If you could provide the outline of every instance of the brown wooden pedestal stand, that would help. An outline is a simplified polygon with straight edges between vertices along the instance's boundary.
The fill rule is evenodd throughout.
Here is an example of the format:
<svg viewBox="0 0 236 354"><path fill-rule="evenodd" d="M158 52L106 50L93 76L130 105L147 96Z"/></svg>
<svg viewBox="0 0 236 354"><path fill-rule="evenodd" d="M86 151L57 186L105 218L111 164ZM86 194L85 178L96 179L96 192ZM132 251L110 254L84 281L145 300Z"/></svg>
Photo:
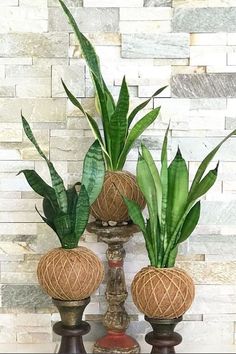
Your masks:
<svg viewBox="0 0 236 354"><path fill-rule="evenodd" d="M87 228L88 232L97 234L100 241L104 242L109 246L106 253L108 261L108 267L107 286L105 295L108 303L108 308L103 320L103 324L107 330L107 334L103 337L97 340L94 346L93 353L120 354L133 354L140 353L140 347L136 340L129 336L125 333L130 321L129 317L124 306L125 301L128 295L126 287L123 265L125 256L125 251L123 245L139 230L136 225L131 224L111 227L112 226L102 226L102 223L94 222L89 224Z"/></svg>
<svg viewBox="0 0 236 354"><path fill-rule="evenodd" d="M54 305L58 308L61 317L61 321L54 324L53 329L55 333L61 336L61 343L60 348L58 354L86 354L85 348L84 348L82 336L86 334L90 331L90 325L86 322L82 320L83 313L85 308L88 304L90 302L90 298L78 301L65 301L54 299L53 300Z"/></svg>
<svg viewBox="0 0 236 354"><path fill-rule="evenodd" d="M150 318L145 315L145 320L149 322L153 328L153 332L148 333L145 338L146 342L152 346L151 354L175 354L175 346L181 343L182 339L181 335L175 332L174 331L176 325L182 320L182 316L176 319L160 319Z"/></svg>

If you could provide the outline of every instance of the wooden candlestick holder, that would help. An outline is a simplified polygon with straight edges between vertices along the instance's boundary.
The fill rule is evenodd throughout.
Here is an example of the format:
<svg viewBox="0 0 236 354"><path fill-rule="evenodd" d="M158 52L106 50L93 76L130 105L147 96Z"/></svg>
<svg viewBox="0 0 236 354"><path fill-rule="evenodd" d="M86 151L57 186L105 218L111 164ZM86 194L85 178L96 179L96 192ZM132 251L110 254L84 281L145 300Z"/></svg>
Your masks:
<svg viewBox="0 0 236 354"><path fill-rule="evenodd" d="M86 322L82 320L83 313L85 308L88 304L90 302L90 298L78 301L66 301L54 299L53 300L54 305L58 308L61 317L61 321L54 324L53 329L55 333L61 336L61 343L58 354L86 354L85 348L84 348L82 336L86 334L90 331L90 325Z"/></svg>
<svg viewBox="0 0 236 354"><path fill-rule="evenodd" d="M151 324L153 331L147 334L145 337L146 342L152 346L151 354L175 354L175 349L174 347L182 342L182 338L180 334L174 332L175 327L181 320L182 322L182 317L174 319L160 319L150 318L145 315L145 320Z"/></svg>
<svg viewBox="0 0 236 354"><path fill-rule="evenodd" d="M102 223L94 222L88 225L87 230L91 233L98 235L99 240L104 242L107 244L108 248L106 253L108 261L108 267L107 286L105 294L108 303L108 307L103 319L103 323L108 333L103 337L97 340L94 346L93 353L120 354L133 354L140 353L140 347L136 340L126 334L126 329L128 328L130 320L124 306L125 301L128 295L125 280L123 265L125 256L124 243L128 242L132 235L140 230L133 224L110 227L112 226L102 226Z"/></svg>

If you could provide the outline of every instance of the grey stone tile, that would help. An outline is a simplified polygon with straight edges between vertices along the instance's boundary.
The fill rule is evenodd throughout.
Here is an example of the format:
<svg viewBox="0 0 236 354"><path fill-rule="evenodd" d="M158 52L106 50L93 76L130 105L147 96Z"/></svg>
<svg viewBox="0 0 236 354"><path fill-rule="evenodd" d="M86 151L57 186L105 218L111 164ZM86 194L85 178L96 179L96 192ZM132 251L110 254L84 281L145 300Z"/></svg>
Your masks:
<svg viewBox="0 0 236 354"><path fill-rule="evenodd" d="M69 39L68 34L64 33L49 33L45 34L33 33L10 33L6 34L0 34L0 57L25 57L32 56L52 58L59 57L63 58L68 56L68 51Z"/></svg>
<svg viewBox="0 0 236 354"><path fill-rule="evenodd" d="M216 32L236 32L236 8L232 7L225 8L223 7L213 7L211 8L178 8L174 10L172 25L173 31L178 32L187 32L191 33L198 32L209 32L207 33Z"/></svg>
<svg viewBox="0 0 236 354"><path fill-rule="evenodd" d="M124 34L122 37L122 57L127 58L189 58L189 35L185 33L172 33L150 34L144 34Z"/></svg>
<svg viewBox="0 0 236 354"><path fill-rule="evenodd" d="M114 8L77 8L71 9L72 13L75 18L82 32L118 32L119 26L119 14L118 9ZM61 8L49 8L49 31L68 31L73 32L72 28L69 24L66 17L63 12Z"/></svg>
<svg viewBox="0 0 236 354"><path fill-rule="evenodd" d="M235 117L226 117L226 121L225 119L226 125L226 129L232 130L230 129L236 129L236 111L235 113Z"/></svg>
<svg viewBox="0 0 236 354"><path fill-rule="evenodd" d="M39 286L35 285L5 285L1 287L2 295L2 307L15 308L26 308L47 307L52 306L52 302L51 298L47 295L43 293Z"/></svg>
<svg viewBox="0 0 236 354"><path fill-rule="evenodd" d="M236 73L223 73L221 74L181 74L173 76L171 80L171 85L172 97L198 98L206 98L229 97L236 97Z"/></svg>
<svg viewBox="0 0 236 354"><path fill-rule="evenodd" d="M172 1L170 0L144 0L144 6L147 7L171 7L172 3Z"/></svg>

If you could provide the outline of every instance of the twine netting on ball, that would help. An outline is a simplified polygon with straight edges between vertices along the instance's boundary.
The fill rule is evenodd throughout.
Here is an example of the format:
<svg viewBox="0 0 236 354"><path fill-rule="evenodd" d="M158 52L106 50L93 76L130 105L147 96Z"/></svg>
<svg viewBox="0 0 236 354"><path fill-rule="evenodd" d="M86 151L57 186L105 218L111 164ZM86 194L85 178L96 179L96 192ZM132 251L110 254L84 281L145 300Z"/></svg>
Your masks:
<svg viewBox="0 0 236 354"><path fill-rule="evenodd" d="M130 199L136 201L143 209L145 205L145 201L143 196L136 182L135 176L130 173L126 171L107 171L106 173L104 182L102 190L99 196L95 202L92 206L91 210L92 214L97 220L106 221L115 221L120 222L129 220L128 210L121 196L125 196Z"/></svg>
<svg viewBox="0 0 236 354"><path fill-rule="evenodd" d="M84 247L80 247L73 249L68 249L58 248L50 251L40 259L37 272L39 283L47 294L54 298L62 300L81 300L90 296L98 287L104 276L104 268L98 257L90 250Z"/></svg>
<svg viewBox="0 0 236 354"><path fill-rule="evenodd" d="M147 316L151 318L162 318L171 319L181 317L189 308L193 301L195 293L194 284L191 278L184 270L177 268L156 268L152 266L143 268L139 273L137 273L132 283L132 287L131 288L133 300L138 309Z"/></svg>

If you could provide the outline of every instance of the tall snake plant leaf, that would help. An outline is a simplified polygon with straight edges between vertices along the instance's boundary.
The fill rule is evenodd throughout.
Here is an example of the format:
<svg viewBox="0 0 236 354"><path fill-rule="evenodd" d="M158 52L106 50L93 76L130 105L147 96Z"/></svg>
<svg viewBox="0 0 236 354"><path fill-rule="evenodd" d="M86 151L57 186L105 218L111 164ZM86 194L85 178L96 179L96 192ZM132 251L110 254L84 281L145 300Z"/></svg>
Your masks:
<svg viewBox="0 0 236 354"><path fill-rule="evenodd" d="M39 146L28 123L26 119L25 119L22 114L22 122L24 131L29 140L31 141L41 156L43 157L47 164L50 172L52 182L52 186L54 189L57 199L59 206L64 213L66 213L67 209L67 199L66 192L62 178L59 175L55 169L53 165L42 151Z"/></svg>
<svg viewBox="0 0 236 354"><path fill-rule="evenodd" d="M217 152L225 141L229 139L232 135L236 135L236 130L234 130L229 134L212 150L205 158L201 163L198 169L191 186L190 191L190 196L196 186L200 181L206 170L206 169L211 161L214 157Z"/></svg>
<svg viewBox="0 0 236 354"><path fill-rule="evenodd" d="M191 209L186 217L181 230L179 240L178 238L177 243L179 243L183 242L191 235L198 223L200 217L200 213L201 207L200 201L198 201Z"/></svg>
<svg viewBox="0 0 236 354"><path fill-rule="evenodd" d="M130 114L128 118L128 127L130 127L130 126L133 121L133 120L137 114L138 113L144 108L145 108L150 101L155 97L160 94L163 90L167 88L167 86L164 86L156 91L150 98L139 105L135 108L133 110Z"/></svg>
<svg viewBox="0 0 236 354"><path fill-rule="evenodd" d="M88 222L89 216L90 205L89 198L88 194L84 185L81 185L81 188L78 197L76 205L76 211L75 230L74 230L76 237L76 239L78 242L83 233L85 229Z"/></svg>
<svg viewBox="0 0 236 354"><path fill-rule="evenodd" d="M85 157L83 166L82 185L84 185L88 194L89 198L90 206L96 200L101 191L103 185L105 173L105 166L101 147L97 139L91 146L88 151Z"/></svg>
<svg viewBox="0 0 236 354"><path fill-rule="evenodd" d="M18 174L23 173L27 181L30 186L35 192L36 193L43 197L45 197L49 198L54 208L54 210L58 207L59 207L57 202L55 190L50 186L40 177L36 171L32 170L23 170L18 173Z"/></svg>
<svg viewBox="0 0 236 354"><path fill-rule="evenodd" d="M161 156L161 171L160 175L162 187L162 202L161 211L162 209L161 216L160 228L161 230L161 249L160 253L162 257L163 249L164 245L167 241L167 232L166 221L167 211L168 191L168 162L167 151L168 141L169 125L168 127L165 134L165 135L162 147Z"/></svg>
<svg viewBox="0 0 236 354"><path fill-rule="evenodd" d="M79 108L82 113L86 116L86 113L83 108L79 101L77 99L71 92L67 87L64 81L61 79L62 84L67 95L72 104L73 104L78 108Z"/></svg>
<svg viewBox="0 0 236 354"><path fill-rule="evenodd" d="M113 166L116 166L121 152L124 146L127 134L128 128L127 120L127 116L129 108L129 94L128 89L125 78L124 76L122 83L118 100L116 107L114 112L110 118L110 131L112 150L111 149L112 160Z"/></svg>
<svg viewBox="0 0 236 354"><path fill-rule="evenodd" d="M159 220L159 224L161 221L161 215L162 195L162 186L158 169L157 168L154 160L150 152L144 144L141 144L142 154L142 156L146 162L149 167L150 171L152 175L156 190L157 200L158 214Z"/></svg>
<svg viewBox="0 0 236 354"><path fill-rule="evenodd" d="M190 202L196 200L202 196L207 193L207 192L214 184L217 178L218 171L218 167L219 163L218 163L215 169L209 171L203 179L198 183L193 191L190 195Z"/></svg>
<svg viewBox="0 0 236 354"><path fill-rule="evenodd" d="M73 16L68 8L62 0L59 0L59 1L73 28L77 38L79 41L82 51L84 57L92 73L96 76L100 83L101 87L103 87L102 74L101 76L100 64L99 59L92 45L79 29L77 24Z"/></svg>
<svg viewBox="0 0 236 354"><path fill-rule="evenodd" d="M148 211L150 220L151 230L151 234L153 238L153 243L155 243L155 240L157 236L157 217L158 213L157 202L157 197L155 185L151 172L148 165L142 156L143 155L140 155L138 160L137 167L137 181L140 189L144 196L147 203ZM154 251L155 257L157 257L157 244L155 244Z"/></svg>
<svg viewBox="0 0 236 354"><path fill-rule="evenodd" d="M82 33L79 29L79 28L73 16L66 5L65 4L62 0L59 0L60 4L61 4L62 8L67 16L72 27L80 44L82 51L82 53L84 57L92 75L92 76L94 80L94 76L96 77L102 90L108 97L108 104L107 109L109 105L113 105L113 110L115 106L114 101L103 79L101 72L99 59L96 53L94 48L90 42Z"/></svg>
<svg viewBox="0 0 236 354"><path fill-rule="evenodd" d="M77 183L67 190L68 208L68 212L67 212L70 216L72 223L72 227L73 231L75 229L76 211L76 206L78 198L78 191L82 183L78 182Z"/></svg>
<svg viewBox="0 0 236 354"><path fill-rule="evenodd" d="M102 89L99 82L96 77L97 76L93 75L94 82L96 89L99 101L102 117L102 121L104 132L105 146L110 156L110 143L111 145L110 136L110 128L109 123L110 119L107 108L106 99L106 95Z"/></svg>
<svg viewBox="0 0 236 354"><path fill-rule="evenodd" d="M160 111L160 107L158 107L146 114L141 120L136 123L130 131L127 138L126 142L119 158L117 165L117 170L121 170L123 167L125 163L127 156L133 145L133 144L137 139L154 121L157 117Z"/></svg>
<svg viewBox="0 0 236 354"><path fill-rule="evenodd" d="M178 149L177 153L174 159L171 163L168 168L168 193L167 212L167 216L168 234L170 235L172 234L186 207L188 195L189 180L189 176L188 169L186 163L181 154L180 149Z"/></svg>
<svg viewBox="0 0 236 354"><path fill-rule="evenodd" d="M109 164L110 158L103 143L102 137L97 124L95 120L90 116L88 112L85 111L80 103L77 99L71 92L63 81L62 79L62 83L67 95L69 99L76 107L80 109L80 110L85 116L87 118L93 133L96 140L97 139L98 140L102 148L104 153L106 156L105 157Z"/></svg>

